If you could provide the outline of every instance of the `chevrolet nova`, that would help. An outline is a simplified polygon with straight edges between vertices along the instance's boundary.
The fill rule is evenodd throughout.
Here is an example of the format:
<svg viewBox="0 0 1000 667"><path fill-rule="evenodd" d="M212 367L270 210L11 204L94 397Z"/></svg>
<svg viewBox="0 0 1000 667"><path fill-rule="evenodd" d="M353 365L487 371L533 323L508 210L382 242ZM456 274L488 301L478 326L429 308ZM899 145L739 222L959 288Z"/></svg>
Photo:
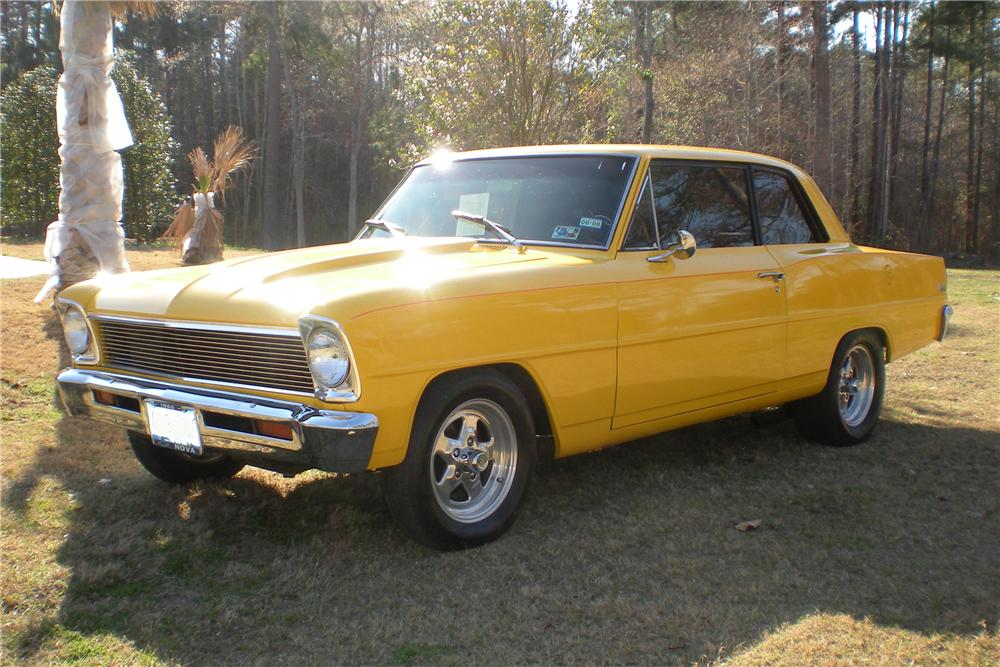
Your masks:
<svg viewBox="0 0 1000 667"><path fill-rule="evenodd" d="M804 438L832 445L852 445L872 434L885 391L885 364L944 336L950 314L942 259L853 244L813 180L791 164L761 155L700 148L604 145L518 148L441 155L417 164L352 242L255 256L206 266L143 272L96 279L68 288L57 297L73 365L58 376L66 411L124 426L137 459L154 476L172 483L235 475L247 463L291 475L309 469L354 473L380 469L388 503L402 530L426 545L447 550L494 540L513 523L540 455L570 456L684 426L772 406L788 405Z"/></svg>

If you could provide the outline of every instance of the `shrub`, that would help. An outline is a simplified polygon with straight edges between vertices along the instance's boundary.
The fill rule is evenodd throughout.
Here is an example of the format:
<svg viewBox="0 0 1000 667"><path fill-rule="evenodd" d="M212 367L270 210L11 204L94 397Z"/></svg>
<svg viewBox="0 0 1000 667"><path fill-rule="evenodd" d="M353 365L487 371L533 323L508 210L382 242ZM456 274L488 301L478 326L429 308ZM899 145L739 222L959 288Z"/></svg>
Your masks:
<svg viewBox="0 0 1000 667"><path fill-rule="evenodd" d="M4 89L0 106L0 181L2 185L2 215L5 234L40 238L48 224L58 217L59 173L58 140L56 126L55 107L58 73L51 66L41 66L24 73ZM119 90L135 143L122 152L124 172L124 222L127 236L144 240L155 238L169 223L172 212L178 201L172 182L172 167L178 148L172 136L172 122L163 104L146 81L139 77L128 53L119 53L111 75Z"/></svg>

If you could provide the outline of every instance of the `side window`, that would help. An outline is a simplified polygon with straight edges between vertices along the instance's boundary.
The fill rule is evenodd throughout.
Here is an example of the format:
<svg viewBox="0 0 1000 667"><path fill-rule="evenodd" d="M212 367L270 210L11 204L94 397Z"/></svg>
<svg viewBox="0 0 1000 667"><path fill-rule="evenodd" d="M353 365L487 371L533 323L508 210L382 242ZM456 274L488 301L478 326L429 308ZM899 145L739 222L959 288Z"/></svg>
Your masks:
<svg viewBox="0 0 1000 667"><path fill-rule="evenodd" d="M788 178L783 174L753 168L754 188L763 245L810 243L816 240L812 230L803 213Z"/></svg>
<svg viewBox="0 0 1000 667"><path fill-rule="evenodd" d="M623 248L625 250L654 249L658 247L655 233L651 193L648 176L644 183L627 231Z"/></svg>
<svg viewBox="0 0 1000 667"><path fill-rule="evenodd" d="M699 249L754 245L753 228L747 186L746 170L741 167L654 163L650 169L655 212L660 238L666 240L675 230L684 229L693 234Z"/></svg>

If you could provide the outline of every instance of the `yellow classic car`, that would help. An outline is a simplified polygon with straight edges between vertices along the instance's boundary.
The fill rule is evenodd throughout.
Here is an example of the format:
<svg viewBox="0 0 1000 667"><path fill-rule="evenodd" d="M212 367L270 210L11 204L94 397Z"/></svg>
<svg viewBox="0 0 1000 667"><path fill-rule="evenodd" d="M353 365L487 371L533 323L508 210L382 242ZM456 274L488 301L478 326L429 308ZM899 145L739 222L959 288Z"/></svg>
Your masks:
<svg viewBox="0 0 1000 667"><path fill-rule="evenodd" d="M66 412L123 425L139 462L154 476L172 483L232 475L248 464L292 475L308 469L354 473L380 469L388 504L402 531L436 549L458 548L494 540L512 524L540 455L568 456L739 413L787 404L805 438L831 445L852 445L870 436L882 407L886 363L944 337L950 313L941 258L854 245L811 177L779 159L742 152L670 146L583 145L515 148L436 155L416 165L352 242L248 257L211 265L102 277L67 288L57 297L73 365L57 377Z"/></svg>

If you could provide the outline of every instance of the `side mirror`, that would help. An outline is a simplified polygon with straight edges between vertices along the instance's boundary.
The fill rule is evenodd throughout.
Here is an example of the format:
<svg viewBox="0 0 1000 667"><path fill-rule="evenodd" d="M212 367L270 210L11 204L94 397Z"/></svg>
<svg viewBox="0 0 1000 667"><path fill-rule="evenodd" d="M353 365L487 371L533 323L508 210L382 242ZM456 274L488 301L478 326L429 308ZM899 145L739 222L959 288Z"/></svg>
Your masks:
<svg viewBox="0 0 1000 667"><path fill-rule="evenodd" d="M674 232L670 236L662 254L646 258L648 262L665 262L674 257L678 259L686 259L691 257L695 252L697 247L694 236L688 231L682 229Z"/></svg>

